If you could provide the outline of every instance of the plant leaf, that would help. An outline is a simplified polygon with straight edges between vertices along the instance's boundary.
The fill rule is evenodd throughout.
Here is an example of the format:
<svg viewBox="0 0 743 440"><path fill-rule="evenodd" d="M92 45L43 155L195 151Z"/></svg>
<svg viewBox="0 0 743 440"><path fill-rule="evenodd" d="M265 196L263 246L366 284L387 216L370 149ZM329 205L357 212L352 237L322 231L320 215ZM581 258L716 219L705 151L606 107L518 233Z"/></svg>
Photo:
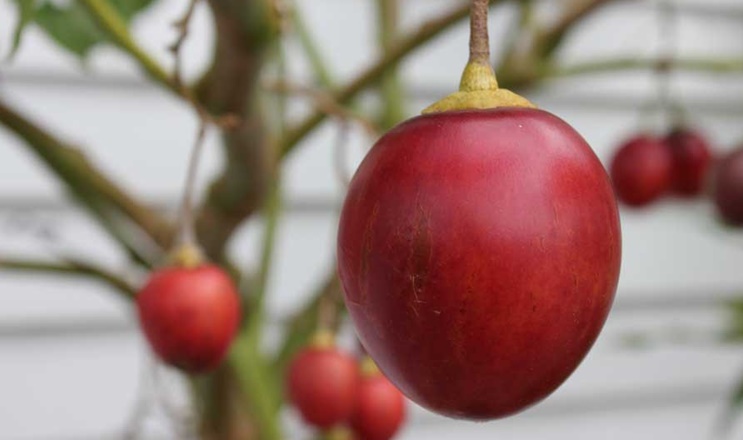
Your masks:
<svg viewBox="0 0 743 440"><path fill-rule="evenodd" d="M11 60L17 52L21 42L24 31L29 23L33 21L35 17L36 7L36 0L15 0L18 10L18 20L14 30L12 43L10 51L7 57L8 60Z"/></svg>
<svg viewBox="0 0 743 440"><path fill-rule="evenodd" d="M52 3L44 3L36 13L36 22L57 44L84 59L95 45L105 40L105 36L98 28L86 11L77 1L67 6L58 6Z"/></svg>
<svg viewBox="0 0 743 440"><path fill-rule="evenodd" d="M88 10L77 1L71 1L67 3L53 2L47 0L36 9L34 19L36 24L61 47L84 59L89 53L92 48L99 44L104 44L108 41L104 32L99 29L97 24L89 14ZM154 3L155 0L109 0L112 6L126 22L130 22L136 15ZM22 2L35 1L33 0L15 0Z"/></svg>

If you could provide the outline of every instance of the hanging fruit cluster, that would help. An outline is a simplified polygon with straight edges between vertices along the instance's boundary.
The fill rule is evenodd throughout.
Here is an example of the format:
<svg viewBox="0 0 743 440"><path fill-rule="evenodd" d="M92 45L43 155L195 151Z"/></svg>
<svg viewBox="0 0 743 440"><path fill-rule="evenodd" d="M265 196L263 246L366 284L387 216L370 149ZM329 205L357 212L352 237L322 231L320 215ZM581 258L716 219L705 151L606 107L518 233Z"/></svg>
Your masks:
<svg viewBox="0 0 743 440"><path fill-rule="evenodd" d="M703 135L692 129L679 127L672 130L664 137L659 137L648 134L641 134L632 138L620 145L611 162L610 172L617 196L626 205L636 207L645 206L669 194L687 198L693 198L701 196L707 184L713 158L712 151L709 143Z"/></svg>
<svg viewBox="0 0 743 440"><path fill-rule="evenodd" d="M356 358L342 351L335 345L333 335L326 331L318 331L311 344L296 355L289 368L286 387L291 401L306 423L326 433L333 433L330 438L342 438L346 440L389 440L397 433L405 418L406 410L404 396L381 373L371 359L365 358L360 365Z"/></svg>
<svg viewBox="0 0 743 440"><path fill-rule="evenodd" d="M676 128L664 137L658 137L648 134L641 134L631 138L620 145L611 161L609 168L617 198L630 207L644 207L669 195L689 199L697 199L708 197L713 201L718 215L723 221L732 226L743 226L743 147L739 147L717 161L710 143L699 131L688 128Z"/></svg>
<svg viewBox="0 0 743 440"><path fill-rule="evenodd" d="M512 415L544 399L565 381L578 366L598 336L611 307L619 275L621 252L621 234L615 198L606 172L588 144L569 124L509 91L499 88L490 64L487 31L488 0L475 0L472 7L470 57L458 91L425 110L424 115L404 122L383 136L369 152L351 181L341 216L338 237L338 267L347 306L362 344L388 378L413 401L440 414L458 418L484 420Z"/></svg>

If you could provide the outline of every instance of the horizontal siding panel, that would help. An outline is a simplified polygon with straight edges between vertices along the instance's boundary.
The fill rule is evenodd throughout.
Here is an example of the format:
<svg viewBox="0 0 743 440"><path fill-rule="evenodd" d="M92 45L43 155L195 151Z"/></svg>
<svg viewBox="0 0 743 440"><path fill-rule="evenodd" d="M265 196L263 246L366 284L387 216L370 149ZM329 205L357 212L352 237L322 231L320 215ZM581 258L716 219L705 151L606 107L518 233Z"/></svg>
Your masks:
<svg viewBox="0 0 743 440"><path fill-rule="evenodd" d="M739 232L723 228L717 224L711 207L706 204L685 204L670 201L646 212L623 211L623 241L624 253L618 302L632 308L632 302L670 304L676 299L681 303L704 304L708 300L725 300L739 292L743 294L743 273L738 269L743 247L743 237ZM337 216L333 211L289 212L282 220L277 248L277 259L271 279L272 295L268 305L276 316L287 315L319 283L332 266ZM138 275L124 264L124 257L83 214L72 211L45 216L37 212L42 224L50 225L58 239L51 243L38 238L32 231L19 232L13 228L3 230L1 226L9 214L0 210L0 255L22 255L48 258L58 253L92 260L135 279ZM16 274L4 274L0 281L0 291L20 293L0 296L0 318L67 315L84 316L113 312L101 302L101 287L96 284L54 279ZM239 231L229 250L242 267L255 267L261 230L260 219L254 219Z"/></svg>
<svg viewBox="0 0 743 440"><path fill-rule="evenodd" d="M567 383L545 402L520 416L503 422L480 425L451 421L415 408L408 438L425 438L426 426L434 426L444 432L472 433L472 438L485 438L489 435L503 435L513 429L554 429L553 439L569 438L569 433L584 420L601 420L613 416L617 420L632 419L644 413L666 409L678 412L686 406L705 406L709 409L694 416L696 430L709 429L720 411L731 385L736 381L743 365L743 354L738 346L684 346L663 344L651 350L620 349L610 342L623 327L656 326L652 321L668 321L656 314L637 317L613 317L596 348ZM0 419L3 439L57 439L61 432L72 438L94 437L93 433L111 433L123 426L137 396L145 348L137 333L129 331L118 334L96 333L70 338L51 337L27 339L11 339L0 337L0 363L4 374L0 375L0 386L11 399L0 399ZM717 316L697 313L676 317L676 324L708 322L717 323ZM644 430L649 420L632 427L636 439L651 439ZM595 436L602 438L598 426L582 425ZM175 383L167 379L175 398L180 395ZM163 420L163 416L153 413L152 418Z"/></svg>

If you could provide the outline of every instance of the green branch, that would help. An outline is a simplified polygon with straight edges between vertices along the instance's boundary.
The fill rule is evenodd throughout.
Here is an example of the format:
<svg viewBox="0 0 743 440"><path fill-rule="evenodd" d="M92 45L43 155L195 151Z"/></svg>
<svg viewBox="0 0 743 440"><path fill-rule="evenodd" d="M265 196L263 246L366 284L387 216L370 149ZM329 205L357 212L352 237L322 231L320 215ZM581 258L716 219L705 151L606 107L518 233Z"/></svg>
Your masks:
<svg viewBox="0 0 743 440"><path fill-rule="evenodd" d="M682 71L711 73L722 74L739 73L743 72L743 58L733 59L703 59L705 58L668 60L658 59L642 59L635 57L627 57L578 63L571 65L544 65L540 70L540 78L559 78L601 73L615 73L619 71L638 70L653 70L666 69Z"/></svg>
<svg viewBox="0 0 743 440"><path fill-rule="evenodd" d="M260 344L261 330L265 321L264 317L265 311L265 300L267 293L268 280L270 273L271 264L273 260L274 247L276 240L276 235L281 208L281 199L280 188L278 184L274 184L272 192L267 199L264 210L265 226L261 256L260 267L256 281L256 285L250 306L251 312L247 321L247 334L250 345L256 352L260 352Z"/></svg>
<svg viewBox="0 0 743 440"><path fill-rule="evenodd" d="M172 76L153 58L135 42L129 31L127 24L114 8L105 0L81 0L81 3L85 6L101 29L111 39L114 44L134 58L148 75L155 81L159 83L179 96L187 96L187 91L179 87L173 80Z"/></svg>
<svg viewBox="0 0 743 440"><path fill-rule="evenodd" d="M393 64L389 67L380 80L380 88L383 104L380 125L384 130L388 130L406 118L405 101L405 93L399 75L397 64ZM398 0L377 0L378 24L378 37L380 50L385 54L393 50L397 41L399 30L399 7Z"/></svg>
<svg viewBox="0 0 743 440"><path fill-rule="evenodd" d="M10 258L0 257L0 271L7 270L22 272L62 275L87 278L102 282L112 288L123 297L128 300L132 300L136 294L136 289L118 275L106 269L97 266L90 263L68 258L55 262L49 262L26 259Z"/></svg>
<svg viewBox="0 0 743 440"><path fill-rule="evenodd" d="M334 77L331 73L326 61L319 49L301 13L295 7L292 17L292 23L300 44L308 61L316 79L321 86L328 89L333 87L335 83Z"/></svg>
<svg viewBox="0 0 743 440"><path fill-rule="evenodd" d="M105 223L103 206L116 211L135 224L158 244L163 245L167 241L169 227L166 221L155 212L135 199L101 172L76 148L58 139L48 132L36 125L0 99L0 123L22 140L37 156L95 216Z"/></svg>
<svg viewBox="0 0 743 440"><path fill-rule="evenodd" d="M265 323L265 301L273 254L279 217L281 210L281 197L279 184L275 184L264 206L265 224L260 266L245 328L241 332L231 352L230 361L233 366L244 393L248 396L262 439L277 440L282 438L278 416L281 405L281 396L278 391L277 377L269 367L261 351L261 331Z"/></svg>
<svg viewBox="0 0 743 440"><path fill-rule="evenodd" d="M390 66L397 64L404 58L430 41L469 16L469 2L466 2L438 18L426 22L408 36L398 39L393 49L380 57L380 59L364 71L355 79L333 93L334 100L343 104L347 104L361 92L378 81ZM302 139L324 121L327 115L318 110L288 132L279 143L279 149L282 157L288 156ZM491 4L501 3L506 0L491 0Z"/></svg>
<svg viewBox="0 0 743 440"><path fill-rule="evenodd" d="M340 283L336 271L336 267L334 263L331 271L313 294L308 302L291 318L283 340L273 362L273 369L280 373L284 372L288 364L296 352L308 343L317 328L319 311L322 303L328 299L334 301L339 310L343 310L343 303L340 291Z"/></svg>

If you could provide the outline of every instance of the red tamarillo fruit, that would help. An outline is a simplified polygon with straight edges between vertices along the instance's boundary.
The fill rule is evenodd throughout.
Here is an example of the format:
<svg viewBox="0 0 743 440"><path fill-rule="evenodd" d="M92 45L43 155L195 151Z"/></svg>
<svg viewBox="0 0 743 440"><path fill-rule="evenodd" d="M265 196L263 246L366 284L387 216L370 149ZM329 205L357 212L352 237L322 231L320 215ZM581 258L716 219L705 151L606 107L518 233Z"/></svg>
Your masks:
<svg viewBox="0 0 743 440"><path fill-rule="evenodd" d="M669 133L664 141L671 152L673 167L673 193L686 197L692 197L697 196L703 191L712 162L713 157L710 145L706 138L697 131L686 128L676 128Z"/></svg>
<svg viewBox="0 0 743 440"><path fill-rule="evenodd" d="M359 382L359 368L356 359L335 347L332 336L323 332L316 335L313 342L295 356L290 365L287 380L287 388L290 399L307 423L322 429L328 429L351 418L356 401Z"/></svg>
<svg viewBox="0 0 743 440"><path fill-rule="evenodd" d="M503 417L521 411L551 394L575 370L598 336L612 305L620 268L621 244L619 219L614 194L607 173L585 140L567 123L509 91L499 88L487 57L486 18L488 1L475 0L473 8L473 40L470 59L458 92L427 108L423 115L404 122L383 136L373 147L353 177L342 210L337 241L338 268L347 306L362 344L389 380L409 398L428 409L452 417L483 420Z"/></svg>
<svg viewBox="0 0 743 440"><path fill-rule="evenodd" d="M390 440L398 431L406 418L406 403L403 395L378 369L371 359L364 359L361 380L359 387L357 401L351 421L351 425L360 440Z"/></svg>
<svg viewBox="0 0 743 440"><path fill-rule="evenodd" d="M638 207L644 206L656 200L671 188L673 176L673 158L671 152L663 140L646 134L642 134L628 140L619 147L611 162L610 169L611 176L617 196L622 202L629 206Z"/></svg>
<svg viewBox="0 0 743 440"><path fill-rule="evenodd" d="M739 226L743 225L743 148L739 148L729 154L721 160L717 168L714 180L714 201L717 209L723 220L732 225Z"/></svg>
<svg viewBox="0 0 743 440"><path fill-rule="evenodd" d="M154 352L166 363L189 373L203 373L215 369L223 360L237 331L240 319L240 300L233 281L226 272L217 266L201 262L199 258L194 259L190 249L182 250L174 265L155 270L139 293L136 300L141 327Z"/></svg>

